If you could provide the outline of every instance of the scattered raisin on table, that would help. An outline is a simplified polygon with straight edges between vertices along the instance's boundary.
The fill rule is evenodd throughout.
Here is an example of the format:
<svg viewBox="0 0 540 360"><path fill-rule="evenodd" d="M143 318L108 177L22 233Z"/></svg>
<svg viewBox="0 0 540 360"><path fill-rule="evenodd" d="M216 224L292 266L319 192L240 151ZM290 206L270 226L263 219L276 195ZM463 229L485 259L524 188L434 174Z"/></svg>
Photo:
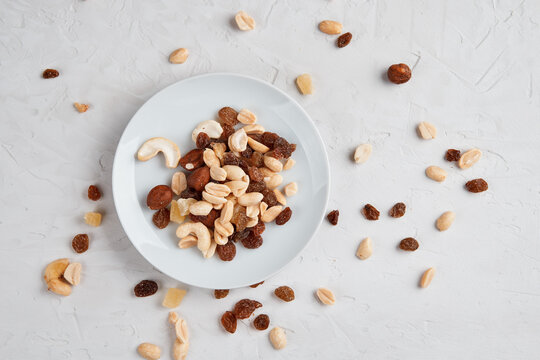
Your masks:
<svg viewBox="0 0 540 360"><path fill-rule="evenodd" d="M391 209L390 208L389 215L394 218L399 218L403 216L405 214L406 210L406 206L404 203L400 202L398 203L396 203Z"/></svg>
<svg viewBox="0 0 540 360"><path fill-rule="evenodd" d="M475 193L479 193L487 190L488 188L488 184L484 179L480 178L476 179L475 179L468 181L465 185L466 189L470 192Z"/></svg>
<svg viewBox="0 0 540 360"><path fill-rule="evenodd" d="M236 246L233 241L229 241L224 245L217 245L216 250L217 253L219 257L222 261L229 261L233 260L236 254Z"/></svg>
<svg viewBox="0 0 540 360"><path fill-rule="evenodd" d="M245 248L250 249L254 249L259 248L261 245L262 247L263 239L260 235L255 235L249 231L249 235L241 240L242 243Z"/></svg>
<svg viewBox="0 0 540 360"><path fill-rule="evenodd" d="M200 132L197 136L196 140L196 144L197 148L202 149L204 149L210 146L211 142L211 140L209 136L204 132Z"/></svg>
<svg viewBox="0 0 540 360"><path fill-rule="evenodd" d="M42 75L44 79L46 79L55 78L59 76L59 72L57 70L53 69L48 69L44 70Z"/></svg>
<svg viewBox="0 0 540 360"><path fill-rule="evenodd" d="M399 245L400 249L407 251L414 251L418 249L419 245L418 241L415 239L411 237L409 237L402 240L401 241Z"/></svg>
<svg viewBox="0 0 540 360"><path fill-rule="evenodd" d="M379 218L380 212L374 207L370 204L366 204L363 209L363 213L367 220L378 220Z"/></svg>
<svg viewBox="0 0 540 360"><path fill-rule="evenodd" d="M395 84L400 84L405 83L410 80L411 76L411 70L408 65L401 63L399 64L395 64L390 66L387 71L387 76L390 81Z"/></svg>
<svg viewBox="0 0 540 360"><path fill-rule="evenodd" d="M261 282L254 284L250 285L250 288L255 288L264 283L264 281L261 281Z"/></svg>
<svg viewBox="0 0 540 360"><path fill-rule="evenodd" d="M237 326L237 319L234 313L230 311L226 311L222 316L221 319L221 323L223 327L227 332L231 333L235 333Z"/></svg>
<svg viewBox="0 0 540 360"><path fill-rule="evenodd" d="M169 224L170 220L170 212L168 208L163 208L158 210L154 213L154 214L152 218L154 225L160 229L164 229Z"/></svg>
<svg viewBox="0 0 540 360"><path fill-rule="evenodd" d="M454 161L458 161L461 155L461 154L460 150L452 149L448 149L446 152L445 156L445 160L449 161L450 162Z"/></svg>
<svg viewBox="0 0 540 360"><path fill-rule="evenodd" d="M72 243L72 247L76 253L83 253L87 251L89 247L89 238L87 234L78 234L73 238Z"/></svg>
<svg viewBox="0 0 540 360"><path fill-rule="evenodd" d="M216 299L220 299L224 298L229 294L229 290L227 289L217 289L215 290L214 291L214 295Z"/></svg>
<svg viewBox="0 0 540 360"><path fill-rule="evenodd" d="M277 297L284 301L289 302L295 299L295 297L294 290L288 286L281 286L277 288L276 288L274 292Z"/></svg>
<svg viewBox="0 0 540 360"><path fill-rule="evenodd" d="M249 299L242 299L236 303L233 310L233 314L235 315L237 319L245 319L250 317L256 309L262 307L261 303L257 301Z"/></svg>
<svg viewBox="0 0 540 360"><path fill-rule="evenodd" d="M342 48L346 46L350 43L352 38L352 34L349 32L347 32L338 37L336 43L337 47Z"/></svg>
<svg viewBox="0 0 540 360"><path fill-rule="evenodd" d="M94 185L90 185L88 189L88 198L91 200L96 201L100 199L101 197L101 193L98 187Z"/></svg>
<svg viewBox="0 0 540 360"><path fill-rule="evenodd" d="M260 314L254 319L253 323L254 327L258 330L266 330L268 327L270 322L269 317L268 315L264 314Z"/></svg>
<svg viewBox="0 0 540 360"><path fill-rule="evenodd" d="M150 296L156 293L158 289L158 285L155 281L149 280L143 280L134 287L134 290L135 296L140 297L145 297Z"/></svg>
<svg viewBox="0 0 540 360"><path fill-rule="evenodd" d="M237 115L238 115L237 111L230 107L222 107L218 112L218 116L222 124L225 124L230 126L234 126L238 124L239 122L237 119Z"/></svg>
<svg viewBox="0 0 540 360"><path fill-rule="evenodd" d="M278 225L283 225L289 221L292 215L292 210L289 208L291 207L286 207L286 208L282 210L278 216L276 217L275 222Z"/></svg>
<svg viewBox="0 0 540 360"><path fill-rule="evenodd" d="M333 225L337 225L338 224L339 214L339 210L334 210L329 213L328 212L327 218L329 222Z"/></svg>

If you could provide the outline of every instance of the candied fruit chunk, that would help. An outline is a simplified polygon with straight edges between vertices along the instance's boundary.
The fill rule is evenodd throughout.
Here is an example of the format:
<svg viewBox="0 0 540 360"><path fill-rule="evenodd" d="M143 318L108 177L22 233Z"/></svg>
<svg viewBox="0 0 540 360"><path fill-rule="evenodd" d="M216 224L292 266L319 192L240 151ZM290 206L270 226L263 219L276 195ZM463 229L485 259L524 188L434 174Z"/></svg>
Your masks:
<svg viewBox="0 0 540 360"><path fill-rule="evenodd" d="M479 193L487 190L488 188L488 184L484 179L480 178L476 179L475 179L468 181L465 185L466 189L470 192L475 193Z"/></svg>
<svg viewBox="0 0 540 360"><path fill-rule="evenodd" d="M333 225L337 225L338 223L339 214L339 210L334 210L329 213L328 212L327 218L329 222Z"/></svg>
<svg viewBox="0 0 540 360"><path fill-rule="evenodd" d="M233 241L229 241L224 245L217 245L216 251L219 257L222 261L229 261L233 260L236 254L236 246Z"/></svg>
<svg viewBox="0 0 540 360"><path fill-rule="evenodd" d="M93 201L96 201L100 199L101 197L101 193L98 187L94 185L90 185L88 189L88 198Z"/></svg>
<svg viewBox="0 0 540 360"><path fill-rule="evenodd" d="M215 290L214 291L214 296L216 299L220 299L224 298L229 294L229 290L227 289L217 289Z"/></svg>
<svg viewBox="0 0 540 360"><path fill-rule="evenodd" d="M286 208L282 210L280 214L276 217L275 221L277 225L283 225L289 221L292 215L292 210L289 208L291 207L286 207Z"/></svg>
<svg viewBox="0 0 540 360"><path fill-rule="evenodd" d="M173 288L169 288L164 299L162 303L163 306L169 308L175 308L179 306L187 292L187 291L183 289Z"/></svg>
<svg viewBox="0 0 540 360"><path fill-rule="evenodd" d="M461 154L460 150L454 149L448 149L446 152L445 156L445 160L450 161L448 162L458 161L460 158Z"/></svg>
<svg viewBox="0 0 540 360"><path fill-rule="evenodd" d="M406 210L406 206L404 203L400 202L398 203L396 203L391 209L390 208L389 215L394 218L399 218L403 216L405 214Z"/></svg>
<svg viewBox="0 0 540 360"><path fill-rule="evenodd" d="M169 209L165 208L164 208L157 210L154 214L151 221L155 224L154 225L160 229L164 229L169 224L170 220L170 213Z"/></svg>
<svg viewBox="0 0 540 360"><path fill-rule="evenodd" d="M223 327L227 332L231 333L235 333L237 326L237 319L234 313L230 311L226 311L222 316L221 319L221 323Z"/></svg>
<svg viewBox="0 0 540 360"><path fill-rule="evenodd" d="M265 330L269 327L270 319L269 321L269 316L265 314L260 314L254 319L253 323L254 327L258 330Z"/></svg>
<svg viewBox="0 0 540 360"><path fill-rule="evenodd" d="M367 220L378 220L379 218L380 212L374 207L370 204L366 204L363 209L363 213L364 215Z"/></svg>
<svg viewBox="0 0 540 360"><path fill-rule="evenodd" d="M223 155L222 162L223 160L223 165L234 165L238 166L240 162L240 159L235 155L231 152L225 152Z"/></svg>
<svg viewBox="0 0 540 360"><path fill-rule="evenodd" d="M262 307L261 303L257 301L249 299L242 299L235 304L233 311L233 313L237 319L246 319L250 317L256 309Z"/></svg>
<svg viewBox="0 0 540 360"><path fill-rule="evenodd" d="M102 216L100 213L96 212L89 212L85 214L84 219L87 224L92 226L96 227L100 226L102 220Z"/></svg>
<svg viewBox="0 0 540 360"><path fill-rule="evenodd" d="M89 247L89 238L87 234L78 234L73 238L72 243L72 247L76 253L83 253L87 251Z"/></svg>
<svg viewBox="0 0 540 360"><path fill-rule="evenodd" d="M289 302L295 299L295 297L294 290L288 286L279 286L281 287L276 288L274 292L275 295L282 300L286 302Z"/></svg>
<svg viewBox="0 0 540 360"><path fill-rule="evenodd" d="M171 203L170 214L170 221L180 224L184 222L185 220L185 216L181 215L181 212L177 201L174 199Z"/></svg>
<svg viewBox="0 0 540 360"><path fill-rule="evenodd" d="M409 237L402 240L401 241L399 245L400 249L407 251L414 251L418 249L419 245L418 241L415 239L411 237Z"/></svg>
<svg viewBox="0 0 540 360"><path fill-rule="evenodd" d="M158 285L155 281L151 280L144 280L140 282L134 287L134 292L135 296L140 297L145 297L150 296L156 293L158 289Z"/></svg>

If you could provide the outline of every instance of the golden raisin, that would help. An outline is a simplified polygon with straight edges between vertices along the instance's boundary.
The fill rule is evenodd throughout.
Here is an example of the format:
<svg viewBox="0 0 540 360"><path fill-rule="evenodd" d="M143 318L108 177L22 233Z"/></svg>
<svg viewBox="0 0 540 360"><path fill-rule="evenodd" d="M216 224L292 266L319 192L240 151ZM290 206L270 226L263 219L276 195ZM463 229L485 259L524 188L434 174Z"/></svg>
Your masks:
<svg viewBox="0 0 540 360"><path fill-rule="evenodd" d="M238 115L237 111L230 107L224 107L219 110L218 115L219 118L222 124L225 124L230 126L234 126L238 124L239 122L237 119L237 115Z"/></svg>
<svg viewBox="0 0 540 360"><path fill-rule="evenodd" d="M295 295L293 289L288 286L281 286L277 288L276 288L274 292L277 297L284 301L289 302L295 299Z"/></svg>

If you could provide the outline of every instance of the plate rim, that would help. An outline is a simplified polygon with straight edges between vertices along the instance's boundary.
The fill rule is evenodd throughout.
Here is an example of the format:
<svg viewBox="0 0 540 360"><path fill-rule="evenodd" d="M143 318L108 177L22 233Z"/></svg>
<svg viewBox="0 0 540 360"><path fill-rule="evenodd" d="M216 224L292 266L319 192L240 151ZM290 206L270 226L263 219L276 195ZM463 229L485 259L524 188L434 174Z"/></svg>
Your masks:
<svg viewBox="0 0 540 360"><path fill-rule="evenodd" d="M116 187L115 174L117 173L118 155L119 149L127 129L133 120L139 113L152 99L173 86L186 81L200 78L216 76L230 76L248 79L269 87L286 97L290 101L307 117L309 125L314 130L316 135L322 146L324 161L326 168L327 183L324 196L324 209L311 235L304 245L292 259L269 274L261 281L265 281L280 272L303 252L313 239L317 233L324 219L325 212L328 206L331 184L331 176L330 165L325 143L314 121L304 108L290 95L283 90L268 82L252 76L233 72L211 72L188 77L177 81L161 89L148 98L137 110L126 124L118 141L114 155L111 178L113 201L116 215L123 230L132 245L143 258L153 267L161 273L175 280L187 285L200 288L211 288L180 279L163 270L159 265L152 262L145 256L141 250L130 237L118 209L118 202L115 189ZM250 283L231 288L239 288L251 285Z"/></svg>

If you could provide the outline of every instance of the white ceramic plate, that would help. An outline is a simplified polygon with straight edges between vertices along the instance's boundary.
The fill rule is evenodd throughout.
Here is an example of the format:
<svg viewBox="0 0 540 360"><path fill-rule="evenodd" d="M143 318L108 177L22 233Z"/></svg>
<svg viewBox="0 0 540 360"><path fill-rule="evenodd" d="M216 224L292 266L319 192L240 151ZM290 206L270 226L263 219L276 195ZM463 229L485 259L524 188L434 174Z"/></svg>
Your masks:
<svg viewBox="0 0 540 360"><path fill-rule="evenodd" d="M122 226L136 249L154 266L162 272L182 282L199 287L218 289L227 289L245 286L265 280L295 258L308 243L318 228L326 211L329 189L329 169L328 160L321 137L309 116L291 97L268 83L242 75L222 73L215 73L190 78L174 84L156 94L143 105L128 124L119 142L114 161L112 182L115 205ZM299 192L287 200L293 212L291 220L283 226L268 224L263 235L264 243L259 249L250 250L237 243L237 254L232 262L222 262L217 255L205 260L197 248L181 249L177 247L178 239L175 235L176 226L173 222L165 229L159 230L152 223L153 212L146 207L146 197L149 190L159 184L169 184L175 169L166 168L162 154L146 162L136 160L136 153L141 144L151 137L165 137L175 142L183 155L195 147L190 134L199 122L210 119L217 119L217 111L224 106L230 106L237 109L248 108L257 115L259 123L268 131L275 132L298 145L293 157L297 164L290 170L283 172L284 184L294 181L298 183Z"/></svg>

